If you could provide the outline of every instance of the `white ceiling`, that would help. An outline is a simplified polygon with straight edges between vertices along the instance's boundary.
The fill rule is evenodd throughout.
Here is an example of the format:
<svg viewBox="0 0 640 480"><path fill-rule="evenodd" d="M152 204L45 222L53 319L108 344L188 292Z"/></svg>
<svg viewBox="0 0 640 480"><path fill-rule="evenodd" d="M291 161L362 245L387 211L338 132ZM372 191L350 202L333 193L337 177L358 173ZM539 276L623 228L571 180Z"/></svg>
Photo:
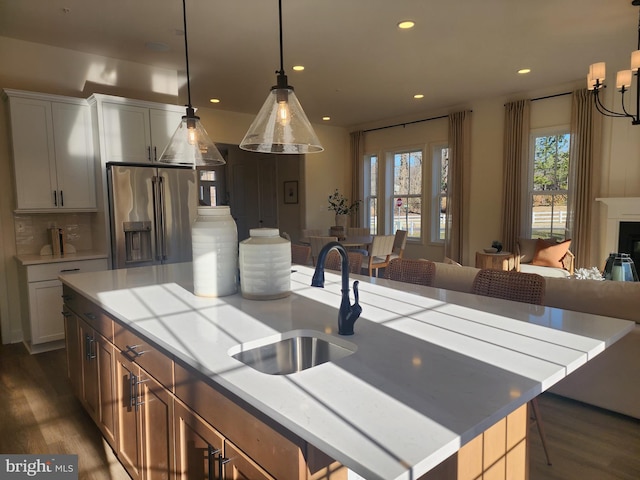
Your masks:
<svg viewBox="0 0 640 480"><path fill-rule="evenodd" d="M638 8L625 0L283 0L284 68L310 121L320 124L322 115L331 115L330 125L350 126L401 117L414 117L481 98L512 95L585 79L589 63L627 57L637 44ZM185 67L181 0L0 0L0 35L183 71ZM193 106L211 106L207 99L218 96L222 102L213 108L256 114L276 79L275 72L279 67L277 0L187 0L187 20ZM404 18L416 21L416 28L401 32L395 24ZM153 51L144 46L148 42L160 42L170 47L164 52ZM523 66L533 69L526 77L515 73ZM292 65L304 64L305 72L293 72ZM415 92L426 96L419 101L413 99ZM608 72L610 84L616 73Z"/></svg>

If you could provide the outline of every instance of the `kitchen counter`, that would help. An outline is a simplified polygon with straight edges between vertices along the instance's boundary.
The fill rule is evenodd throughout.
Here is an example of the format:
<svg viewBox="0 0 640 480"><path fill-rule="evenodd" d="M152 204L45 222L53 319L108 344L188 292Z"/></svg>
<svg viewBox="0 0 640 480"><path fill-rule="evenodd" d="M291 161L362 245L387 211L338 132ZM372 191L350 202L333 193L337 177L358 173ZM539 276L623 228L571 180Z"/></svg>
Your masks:
<svg viewBox="0 0 640 480"><path fill-rule="evenodd" d="M310 287L312 268L297 266L292 274L292 296L274 301L249 301L238 294L216 299L193 296L191 263L62 275L60 279L138 333L242 399L278 423L367 479L415 479L458 451L460 447L594 357L633 328L633 322L358 276L363 314L355 325L355 335L343 338L357 345L357 352L347 357L287 376L262 374L229 356L228 351L239 344L297 329L313 329L337 336L337 312L340 301L340 276L327 271L325 289Z"/></svg>
<svg viewBox="0 0 640 480"><path fill-rule="evenodd" d="M108 254L92 251L80 251L76 253L61 255L40 255L36 254L16 255L16 259L24 266L42 264L66 262L97 259L104 259L108 258Z"/></svg>

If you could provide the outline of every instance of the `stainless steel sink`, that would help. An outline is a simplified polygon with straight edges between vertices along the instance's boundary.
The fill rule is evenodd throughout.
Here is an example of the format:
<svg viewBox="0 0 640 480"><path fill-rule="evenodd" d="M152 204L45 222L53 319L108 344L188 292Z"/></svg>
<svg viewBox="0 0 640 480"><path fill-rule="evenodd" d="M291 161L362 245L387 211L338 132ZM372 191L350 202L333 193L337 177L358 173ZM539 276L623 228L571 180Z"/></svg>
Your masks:
<svg viewBox="0 0 640 480"><path fill-rule="evenodd" d="M249 366L263 373L274 375L285 375L295 373L328 362L334 361L353 354L357 349L356 345L348 341L313 330L295 330L239 345L229 350L229 355Z"/></svg>

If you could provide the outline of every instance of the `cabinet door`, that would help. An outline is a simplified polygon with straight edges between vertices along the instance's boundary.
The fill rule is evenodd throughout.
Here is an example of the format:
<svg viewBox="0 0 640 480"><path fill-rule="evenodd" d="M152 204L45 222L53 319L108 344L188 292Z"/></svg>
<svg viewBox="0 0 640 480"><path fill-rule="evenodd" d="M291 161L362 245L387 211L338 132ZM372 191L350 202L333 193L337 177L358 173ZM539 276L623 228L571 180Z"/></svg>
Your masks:
<svg viewBox="0 0 640 480"><path fill-rule="evenodd" d="M169 392L141 369L137 380L138 386L137 394L141 419L143 448L143 480L168 480L172 478L173 464L172 460L173 456L174 431L173 424L173 401Z"/></svg>
<svg viewBox="0 0 640 480"><path fill-rule="evenodd" d="M179 112L157 109L149 109L150 118L151 142L152 149L151 154L153 161L158 161L161 155L178 127L185 112Z"/></svg>
<svg viewBox="0 0 640 480"><path fill-rule="evenodd" d="M117 397L115 387L115 370L114 349L113 345L100 335L95 332L96 342L95 346L97 357L94 361L97 363L98 379L99 403L99 419L98 424L108 442L112 448L116 449Z"/></svg>
<svg viewBox="0 0 640 480"><path fill-rule="evenodd" d="M88 105L53 102L52 108L55 148L55 159L58 196L57 201L58 207L66 209L96 208L96 188L90 111Z"/></svg>
<svg viewBox="0 0 640 480"><path fill-rule="evenodd" d="M63 304L62 297L62 286L60 281L56 280L48 280L50 281L32 282L28 283L29 293L29 302L31 329L31 343L32 345L64 339L64 322L61 313Z"/></svg>
<svg viewBox="0 0 640 480"><path fill-rule="evenodd" d="M30 209L55 208L54 195L57 189L56 180L53 125L50 102L40 100L11 97L10 102L10 109L14 170L16 181L17 209Z"/></svg>
<svg viewBox="0 0 640 480"><path fill-rule="evenodd" d="M227 440L225 443L225 448L224 479L232 480L276 480L248 457L232 443Z"/></svg>
<svg viewBox="0 0 640 480"><path fill-rule="evenodd" d="M220 479L220 465L224 444L223 436L177 400L175 404L176 463L177 480L206 480Z"/></svg>
<svg viewBox="0 0 640 480"><path fill-rule="evenodd" d="M70 381L72 389L76 397L80 398L82 389L82 372L81 343L79 333L78 317L65 306L63 313L65 321L65 333L68 377Z"/></svg>
<svg viewBox="0 0 640 480"><path fill-rule="evenodd" d="M151 141L149 112L147 108L103 102L104 140L106 149L107 161L118 162L149 163L151 159Z"/></svg>
<svg viewBox="0 0 640 480"><path fill-rule="evenodd" d="M137 380L139 376L139 368L122 355L116 351L115 363L117 406L117 444L116 453L119 459L133 480L142 480L142 442L139 409L136 392L138 387Z"/></svg>

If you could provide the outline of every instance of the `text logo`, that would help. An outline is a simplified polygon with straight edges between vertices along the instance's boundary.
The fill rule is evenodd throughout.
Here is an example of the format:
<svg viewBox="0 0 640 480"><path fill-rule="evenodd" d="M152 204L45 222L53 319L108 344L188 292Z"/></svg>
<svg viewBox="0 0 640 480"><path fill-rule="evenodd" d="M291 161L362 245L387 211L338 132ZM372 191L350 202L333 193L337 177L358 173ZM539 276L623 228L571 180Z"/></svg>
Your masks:
<svg viewBox="0 0 640 480"><path fill-rule="evenodd" d="M78 455L20 455L14 454L8 455L0 454L0 478L4 480L38 479L57 480L78 480Z"/></svg>

